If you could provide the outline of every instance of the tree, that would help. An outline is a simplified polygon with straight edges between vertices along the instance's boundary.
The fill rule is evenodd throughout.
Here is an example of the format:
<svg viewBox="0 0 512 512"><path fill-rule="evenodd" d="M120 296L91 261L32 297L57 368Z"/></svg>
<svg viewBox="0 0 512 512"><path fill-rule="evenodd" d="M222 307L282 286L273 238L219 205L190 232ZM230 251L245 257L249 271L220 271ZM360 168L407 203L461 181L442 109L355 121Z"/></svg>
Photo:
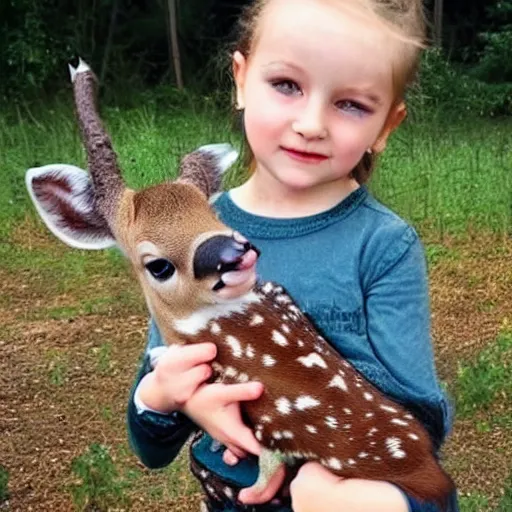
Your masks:
<svg viewBox="0 0 512 512"><path fill-rule="evenodd" d="M183 89L184 85L182 76L181 61L178 39L177 6L177 0L168 0L169 25L170 45L170 57L173 63L173 68L176 79L176 84L179 89Z"/></svg>
<svg viewBox="0 0 512 512"><path fill-rule="evenodd" d="M443 0L435 0L434 7L434 42L435 46L440 47L442 46L443 16L443 12L444 2Z"/></svg>

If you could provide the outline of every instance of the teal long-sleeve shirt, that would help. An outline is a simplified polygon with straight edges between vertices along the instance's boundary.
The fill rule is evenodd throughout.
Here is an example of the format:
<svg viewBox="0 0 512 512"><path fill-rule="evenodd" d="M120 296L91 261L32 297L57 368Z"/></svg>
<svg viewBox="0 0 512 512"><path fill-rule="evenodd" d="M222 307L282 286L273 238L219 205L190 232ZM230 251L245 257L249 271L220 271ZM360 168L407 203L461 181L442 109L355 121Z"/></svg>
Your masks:
<svg viewBox="0 0 512 512"><path fill-rule="evenodd" d="M395 214L378 202L365 187L361 187L331 209L316 215L294 219L277 219L253 215L239 208L231 199L229 193L222 194L214 204L220 219L227 225L246 236L262 252L257 265L259 279L281 283L330 343L379 389L415 413L429 431L435 446L439 448L451 426L450 406L437 381L430 334L430 311L424 251L415 231ZM128 412L128 429L132 446L143 462L150 467L163 467L173 460L195 427L184 415L161 416L146 422L144 414L138 416L131 397ZM223 464L215 453L201 447L203 443L192 454L204 465L223 477L246 486L255 482L258 466L247 464L231 467ZM157 328L152 322L147 350L163 344ZM425 512L436 509L427 505L420 505L409 499L410 511ZM455 496L449 512L457 511ZM134 388L144 373L143 369L136 380Z"/></svg>

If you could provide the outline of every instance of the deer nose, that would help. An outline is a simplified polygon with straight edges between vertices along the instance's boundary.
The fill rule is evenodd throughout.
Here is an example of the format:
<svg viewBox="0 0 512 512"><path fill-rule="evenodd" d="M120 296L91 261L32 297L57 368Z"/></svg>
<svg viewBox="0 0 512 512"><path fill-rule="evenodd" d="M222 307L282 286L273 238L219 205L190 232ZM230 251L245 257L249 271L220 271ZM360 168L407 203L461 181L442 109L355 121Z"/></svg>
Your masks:
<svg viewBox="0 0 512 512"><path fill-rule="evenodd" d="M245 254L253 249L259 257L260 251L249 242L236 233L234 236L221 235L217 235L201 243L197 249L194 258L194 276L199 279L215 274L238 270Z"/></svg>

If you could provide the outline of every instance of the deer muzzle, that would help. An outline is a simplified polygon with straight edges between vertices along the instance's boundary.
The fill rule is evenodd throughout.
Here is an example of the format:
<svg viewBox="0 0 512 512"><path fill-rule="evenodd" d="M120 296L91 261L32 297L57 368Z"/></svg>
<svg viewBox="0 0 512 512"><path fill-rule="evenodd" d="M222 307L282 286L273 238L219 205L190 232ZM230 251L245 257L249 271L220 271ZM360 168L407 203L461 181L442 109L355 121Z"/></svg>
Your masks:
<svg viewBox="0 0 512 512"><path fill-rule="evenodd" d="M238 271L243 272L249 271L253 268L260 253L258 249L240 235L235 232L232 236L222 235L217 235L203 242L196 250L194 258L194 275L196 279L200 279L211 276L218 275L219 279L223 274L227 277ZM232 284L220 280L217 284L215 290L219 290L226 284Z"/></svg>

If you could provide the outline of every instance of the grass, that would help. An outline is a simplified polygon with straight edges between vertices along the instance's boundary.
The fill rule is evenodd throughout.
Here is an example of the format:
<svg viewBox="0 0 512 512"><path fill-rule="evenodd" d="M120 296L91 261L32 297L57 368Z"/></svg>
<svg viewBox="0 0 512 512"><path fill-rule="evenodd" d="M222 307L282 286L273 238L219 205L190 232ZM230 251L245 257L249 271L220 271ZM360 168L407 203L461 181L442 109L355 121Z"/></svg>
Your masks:
<svg viewBox="0 0 512 512"><path fill-rule="evenodd" d="M87 451L73 460L71 467L73 473L76 478L76 482L70 486L70 490L76 510L109 510L120 505L127 505L129 500L125 492L127 484L119 475L118 469L107 447L100 444L93 444L88 447Z"/></svg>
<svg viewBox="0 0 512 512"><path fill-rule="evenodd" d="M404 125L392 138L371 185L379 198L417 226L432 229L442 237L446 233L457 233L484 228L506 234L512 232L512 136L512 120L499 121L477 118L443 125L437 114L429 120L425 118ZM102 114L110 131L128 185L135 187L156 183L174 176L180 158L187 152L203 144L226 141L239 144L240 136L232 131L229 115L224 115L199 97L180 110L143 96L139 107L122 109L105 105ZM0 114L0 167L5 170L0 174L0 242L27 210L31 210L24 184L24 172L29 167L56 162L66 162L85 167L84 153L78 135L75 118L70 104L61 102L51 106L40 106L29 113ZM228 176L228 185L240 181L241 171L239 167Z"/></svg>
<svg viewBox="0 0 512 512"><path fill-rule="evenodd" d="M491 230L506 236L512 232L512 183L511 162L512 120L473 119L442 126L437 115L436 120L419 119L418 123L405 125L393 138L372 183L377 196L419 228L436 234L439 241L427 244L426 251L430 267L447 260L459 263L463 257L457 249L443 243L444 234L478 234L479 230ZM69 249L63 246L41 244L36 232L47 232L32 220L35 216L24 186L25 168L55 162L66 162L85 167L85 160L70 104L61 103L27 112L0 113L0 165L4 171L0 175L0 254L2 269L30 284L31 290L40 289L59 299L56 303L41 304L31 309L22 320L64 320L91 315L100 317L134 310L142 302L136 285L121 287L122 291L100 285L102 277L115 278L126 275L127 267L119 251L88 252ZM232 132L229 119L201 102L190 102L181 110L146 96L138 108L105 107L104 112L128 185L135 187L156 183L173 176L181 156L201 144L228 141L237 144L240 136ZM197 492L197 483L190 478L186 458L182 456L172 465L158 473L160 485L147 485L147 477L131 463L128 470L120 461L128 458L102 444L91 444L70 466L74 481L69 489L77 510L94 507L106 509L128 503L126 487L140 488L140 495L160 501L177 500ZM512 331L504 330L493 343L475 358L460 363L458 373L450 390L456 398L459 419L473 419L476 431L484 436L497 430L512 431L511 413L476 415L478 411L485 411L502 398L507 401L512 385ZM102 340L89 350L95 374L106 379L115 378L117 365L114 341ZM51 350L44 354L48 381L53 388L66 386L72 366L65 351ZM491 495L475 491L461 496L461 512L490 512ZM507 481L496 512L512 511L512 475ZM98 415L111 428L118 418L117 406L100 404ZM0 466L0 506L7 497L8 471ZM494 311L495 302L484 298L479 305L482 315ZM226 179L227 186L240 180L242 171L238 166ZM476 277L468 276L467 289L484 286ZM9 298L0 296L0 304L7 305ZM95 439L106 439L98 434Z"/></svg>
<svg viewBox="0 0 512 512"><path fill-rule="evenodd" d="M8 498L9 494L8 490L9 472L4 466L0 465L0 505Z"/></svg>
<svg viewBox="0 0 512 512"><path fill-rule="evenodd" d="M498 337L494 343L478 355L476 361L460 364L454 390L457 413L461 418L469 417L478 411L485 410L501 393L505 399L512 388L512 331L504 331ZM485 430L491 426L481 423L478 428ZM500 422L507 424L507 418L503 418Z"/></svg>

